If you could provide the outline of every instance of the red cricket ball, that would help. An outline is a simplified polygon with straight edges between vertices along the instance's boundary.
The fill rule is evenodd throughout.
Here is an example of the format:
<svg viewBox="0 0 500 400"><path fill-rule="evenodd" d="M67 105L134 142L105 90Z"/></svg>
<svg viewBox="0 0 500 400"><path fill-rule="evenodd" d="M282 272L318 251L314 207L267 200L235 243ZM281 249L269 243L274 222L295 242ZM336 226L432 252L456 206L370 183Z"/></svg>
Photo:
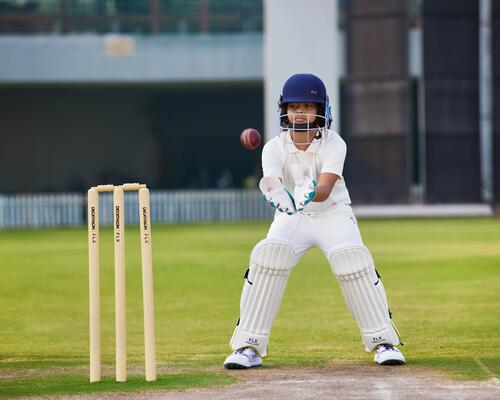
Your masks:
<svg viewBox="0 0 500 400"><path fill-rule="evenodd" d="M244 130L243 130L240 136L240 141L241 145L247 149L252 150L256 149L261 144L262 140L260 133L255 129L253 128L248 128Z"/></svg>

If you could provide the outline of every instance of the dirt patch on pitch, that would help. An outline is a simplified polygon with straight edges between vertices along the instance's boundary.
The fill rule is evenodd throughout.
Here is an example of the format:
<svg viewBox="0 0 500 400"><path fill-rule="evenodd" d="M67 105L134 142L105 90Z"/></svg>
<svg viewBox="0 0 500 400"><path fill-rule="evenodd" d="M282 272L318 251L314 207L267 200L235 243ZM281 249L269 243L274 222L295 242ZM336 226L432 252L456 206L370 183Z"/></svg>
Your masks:
<svg viewBox="0 0 500 400"><path fill-rule="evenodd" d="M100 396L98 398L136 400L233 400L252 399L256 400L283 399L289 400L350 399L369 399L373 400L402 399L475 399L500 399L500 381L494 378L486 382L464 381L451 381L432 372L409 366L395 367L383 367L375 365L343 365L335 364L324 368L304 369L285 369L261 368L244 371L231 371L231 374L239 379L238 383L219 388L178 391L160 393L152 392L142 394L114 395ZM79 398L95 399L95 397L80 397Z"/></svg>

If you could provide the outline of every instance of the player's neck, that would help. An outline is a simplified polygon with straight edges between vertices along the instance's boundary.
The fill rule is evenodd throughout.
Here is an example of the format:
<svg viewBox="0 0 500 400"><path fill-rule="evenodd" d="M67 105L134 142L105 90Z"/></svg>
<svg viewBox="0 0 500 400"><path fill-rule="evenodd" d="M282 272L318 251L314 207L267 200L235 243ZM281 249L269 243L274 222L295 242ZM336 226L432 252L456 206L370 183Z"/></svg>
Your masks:
<svg viewBox="0 0 500 400"><path fill-rule="evenodd" d="M306 151L310 145L311 144L300 144L294 143L297 149L302 151Z"/></svg>
<svg viewBox="0 0 500 400"><path fill-rule="evenodd" d="M302 132L298 133L296 132L292 134L292 139L297 149L301 150L302 151L306 151L309 147L315 136L315 132L311 131L309 132Z"/></svg>

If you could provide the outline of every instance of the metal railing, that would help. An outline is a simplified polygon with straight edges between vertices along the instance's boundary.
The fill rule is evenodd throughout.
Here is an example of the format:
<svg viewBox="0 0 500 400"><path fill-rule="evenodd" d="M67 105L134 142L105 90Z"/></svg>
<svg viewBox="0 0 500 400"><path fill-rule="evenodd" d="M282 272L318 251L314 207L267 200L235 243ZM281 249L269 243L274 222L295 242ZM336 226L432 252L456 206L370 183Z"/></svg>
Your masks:
<svg viewBox="0 0 500 400"><path fill-rule="evenodd" d="M256 190L235 189L231 190L151 191L151 218L154 223L187 223L207 221L231 221L272 219L273 210L262 201L260 192ZM86 224L87 206L86 194L71 193L67 194L0 195L0 229L21 228L71 227L78 227ZM125 196L125 224L137 224L139 220L139 214L137 204L137 193L127 192ZM112 210L112 193L102 193L99 198L100 208L100 224L105 225L111 225L113 217Z"/></svg>

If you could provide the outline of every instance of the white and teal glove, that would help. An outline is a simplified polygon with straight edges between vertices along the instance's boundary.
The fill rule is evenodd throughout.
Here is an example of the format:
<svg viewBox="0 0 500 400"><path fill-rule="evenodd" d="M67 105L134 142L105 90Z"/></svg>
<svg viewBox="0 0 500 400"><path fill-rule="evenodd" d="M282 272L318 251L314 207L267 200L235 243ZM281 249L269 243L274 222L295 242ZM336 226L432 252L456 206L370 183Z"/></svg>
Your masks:
<svg viewBox="0 0 500 400"><path fill-rule="evenodd" d="M316 190L317 182L313 179L313 175L311 167L304 165L298 165L294 166L292 171L296 185L294 190L293 197L295 201L296 211L303 211L305 206L311 202L314 198L316 194Z"/></svg>
<svg viewBox="0 0 500 400"><path fill-rule="evenodd" d="M269 203L273 207L277 209L281 212L287 213L289 215L295 214L297 211L295 207L295 203L293 197L289 191L283 186L279 178L275 176L265 176L260 180L259 187L263 194L263 199Z"/></svg>

